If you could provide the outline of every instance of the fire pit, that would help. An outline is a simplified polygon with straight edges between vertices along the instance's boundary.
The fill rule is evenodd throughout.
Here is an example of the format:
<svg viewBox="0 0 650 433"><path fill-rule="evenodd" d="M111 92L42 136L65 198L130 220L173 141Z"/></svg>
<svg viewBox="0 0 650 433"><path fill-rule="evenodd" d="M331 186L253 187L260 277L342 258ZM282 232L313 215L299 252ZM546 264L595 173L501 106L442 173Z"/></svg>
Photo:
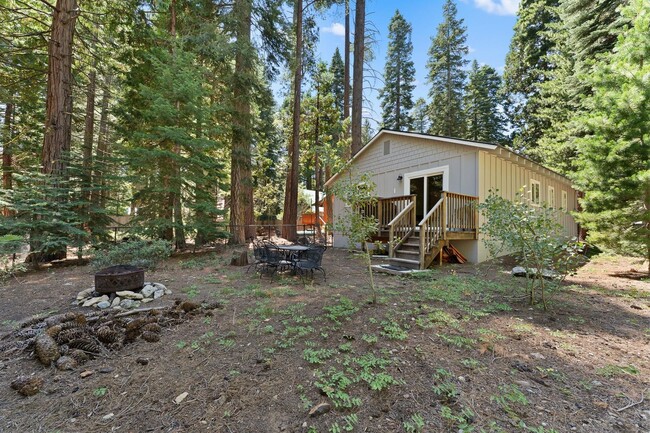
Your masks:
<svg viewBox="0 0 650 433"><path fill-rule="evenodd" d="M95 275L95 291L102 293L113 293L118 291L131 290L138 290L142 288L144 284L144 270L135 266L127 265L117 265L100 270Z"/></svg>

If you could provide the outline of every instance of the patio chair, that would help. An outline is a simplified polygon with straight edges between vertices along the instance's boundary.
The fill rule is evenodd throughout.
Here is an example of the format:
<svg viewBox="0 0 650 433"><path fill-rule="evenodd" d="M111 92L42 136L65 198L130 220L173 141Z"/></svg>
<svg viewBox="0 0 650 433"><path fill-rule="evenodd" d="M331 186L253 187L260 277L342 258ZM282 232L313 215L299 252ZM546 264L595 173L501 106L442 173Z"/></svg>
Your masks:
<svg viewBox="0 0 650 433"><path fill-rule="evenodd" d="M266 271L270 271L272 277L277 271L281 271L289 268L293 268L293 263L291 260L287 260L286 253L280 250L276 245L271 242L265 242L264 247L265 253L265 258L260 275Z"/></svg>
<svg viewBox="0 0 650 433"><path fill-rule="evenodd" d="M266 249L263 243L253 240L253 248L254 262L249 265L246 272L247 274L252 266L256 271L259 265L263 265L266 260Z"/></svg>
<svg viewBox="0 0 650 433"><path fill-rule="evenodd" d="M320 270L323 274L325 282L326 280L326 273L322 265L322 258L326 247L319 246L314 248L311 248L302 254L301 259L294 262L294 267L295 271L300 273L301 277L304 283L304 273L308 271L311 273L313 279L315 270Z"/></svg>

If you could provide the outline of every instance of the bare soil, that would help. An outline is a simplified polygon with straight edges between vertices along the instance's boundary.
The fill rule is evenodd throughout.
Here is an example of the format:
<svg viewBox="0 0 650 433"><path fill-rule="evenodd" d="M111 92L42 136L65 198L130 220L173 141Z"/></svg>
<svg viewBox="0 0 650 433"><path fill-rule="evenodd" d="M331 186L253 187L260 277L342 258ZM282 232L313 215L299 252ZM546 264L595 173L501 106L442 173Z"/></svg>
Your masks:
<svg viewBox="0 0 650 433"><path fill-rule="evenodd" d="M205 303L221 302L224 307L187 316L176 325L162 329L159 342L149 343L140 339L89 361L71 372L41 365L29 350L0 354L0 431L13 432L322 432L354 431L363 432L513 432L650 432L650 282L629 258L597 257L566 281L563 288L552 296L549 311L527 305L522 289L526 281L509 275L506 264L445 265L413 279L375 273L379 302L372 305L367 273L360 256L341 250L328 249L324 257L327 281L318 273L313 282L289 275L261 276L245 268L229 266L232 252L172 258L144 279L164 284L175 293L146 305L156 308L187 300ZM93 285L93 274L88 266L34 271L0 285L0 331L8 342L22 321L36 315L94 311L73 304L76 293ZM45 381L39 393L26 398L9 387L19 375L38 376ZM332 406L323 414L310 416L308 412L321 402ZM188 395L178 403L174 400L184 392Z"/></svg>

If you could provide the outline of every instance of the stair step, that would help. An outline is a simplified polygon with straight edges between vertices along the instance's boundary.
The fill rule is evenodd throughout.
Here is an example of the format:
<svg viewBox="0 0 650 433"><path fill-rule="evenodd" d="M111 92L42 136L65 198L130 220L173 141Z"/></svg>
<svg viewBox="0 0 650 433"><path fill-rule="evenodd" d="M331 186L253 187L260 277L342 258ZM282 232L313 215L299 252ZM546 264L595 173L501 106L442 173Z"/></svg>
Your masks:
<svg viewBox="0 0 650 433"><path fill-rule="evenodd" d="M402 254L418 256L420 252L417 250L404 250L400 249L400 250L395 251L395 254Z"/></svg>
<svg viewBox="0 0 650 433"><path fill-rule="evenodd" d="M391 264L395 264L398 266L402 266L408 268L415 269L419 269L420 267L420 263L418 260L404 259L397 258L394 258L390 259Z"/></svg>
<svg viewBox="0 0 650 433"><path fill-rule="evenodd" d="M419 243L415 243L408 242L401 244L400 248L401 247L411 247L418 248L419 250L420 245Z"/></svg>

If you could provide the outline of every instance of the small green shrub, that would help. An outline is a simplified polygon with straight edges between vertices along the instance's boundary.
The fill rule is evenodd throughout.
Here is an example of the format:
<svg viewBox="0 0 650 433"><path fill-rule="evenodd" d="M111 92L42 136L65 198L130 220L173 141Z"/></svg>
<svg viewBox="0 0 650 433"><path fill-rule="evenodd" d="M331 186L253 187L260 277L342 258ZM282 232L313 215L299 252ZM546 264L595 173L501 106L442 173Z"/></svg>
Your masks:
<svg viewBox="0 0 650 433"><path fill-rule="evenodd" d="M160 262L170 256L172 252L172 244L163 240L154 240L150 241L138 240L134 240L112 245L105 249L96 253L92 260L91 265L95 270L117 265L131 265L150 270L154 270Z"/></svg>

